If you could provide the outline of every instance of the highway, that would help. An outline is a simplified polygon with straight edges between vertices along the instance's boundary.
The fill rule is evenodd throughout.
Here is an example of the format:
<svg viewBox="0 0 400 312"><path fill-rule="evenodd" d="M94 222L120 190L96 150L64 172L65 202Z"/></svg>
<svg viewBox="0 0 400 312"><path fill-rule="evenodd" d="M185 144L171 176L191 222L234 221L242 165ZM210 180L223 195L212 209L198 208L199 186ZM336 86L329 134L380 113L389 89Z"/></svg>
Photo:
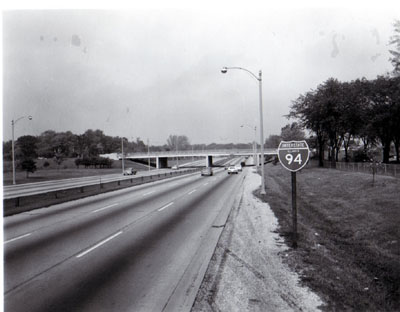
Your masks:
<svg viewBox="0 0 400 312"><path fill-rule="evenodd" d="M3 195L5 199L14 197L19 196L25 196L32 195L49 191L61 190L95 184L103 183L144 176L167 172L171 169L156 169L149 171L139 171L136 175L132 175L124 176L118 173L116 174L108 174L100 176L89 176L85 177L55 180L31 183L13 185L3 186Z"/></svg>
<svg viewBox="0 0 400 312"><path fill-rule="evenodd" d="M193 296L193 282L201 280L200 268L206 267L204 253L211 253L228 214L237 197L245 176L245 171L238 175L229 175L222 169L217 169L212 177L201 177L199 173L182 176L86 198L4 218L4 293L5 311L168 311L175 311Z"/></svg>

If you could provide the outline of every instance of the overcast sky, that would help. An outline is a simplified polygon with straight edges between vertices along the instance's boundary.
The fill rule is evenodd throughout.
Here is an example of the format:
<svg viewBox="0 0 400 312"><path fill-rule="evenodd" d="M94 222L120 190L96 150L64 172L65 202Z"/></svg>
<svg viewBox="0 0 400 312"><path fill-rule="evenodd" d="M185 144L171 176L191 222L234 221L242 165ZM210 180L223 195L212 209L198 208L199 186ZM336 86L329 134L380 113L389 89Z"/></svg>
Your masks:
<svg viewBox="0 0 400 312"><path fill-rule="evenodd" d="M350 7L330 9L306 7L286 8L257 7L253 10L207 9L150 9L140 8L128 10L32 10L3 12L3 140L11 140L11 120L32 114L33 120L21 119L15 126L15 137L27 134L38 135L47 130L70 131L78 135L89 129L99 129L112 136L124 136L131 140L138 137L155 145L164 144L170 134L187 135L191 143L210 143L249 142L254 139L254 131L249 127L259 126L258 81L244 71L232 70L224 75L220 71L223 66L242 66L257 75L260 69L263 75L264 137L278 133L288 121L285 117L293 100L331 77L346 81L364 77L370 79L393 70L389 60L389 39L393 32L393 21L400 18L400 6L367 8Z"/></svg>

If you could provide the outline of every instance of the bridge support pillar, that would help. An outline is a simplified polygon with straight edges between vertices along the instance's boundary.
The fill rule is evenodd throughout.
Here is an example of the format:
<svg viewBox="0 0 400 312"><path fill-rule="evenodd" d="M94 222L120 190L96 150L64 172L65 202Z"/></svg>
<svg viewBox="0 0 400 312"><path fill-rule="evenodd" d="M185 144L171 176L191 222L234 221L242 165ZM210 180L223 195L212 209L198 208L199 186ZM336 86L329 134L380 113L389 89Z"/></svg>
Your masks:
<svg viewBox="0 0 400 312"><path fill-rule="evenodd" d="M168 167L168 158L166 157L157 157L156 160L156 167L157 169L166 168Z"/></svg>
<svg viewBox="0 0 400 312"><path fill-rule="evenodd" d="M207 155L206 158L206 167L212 167L213 165L213 160L211 155Z"/></svg>

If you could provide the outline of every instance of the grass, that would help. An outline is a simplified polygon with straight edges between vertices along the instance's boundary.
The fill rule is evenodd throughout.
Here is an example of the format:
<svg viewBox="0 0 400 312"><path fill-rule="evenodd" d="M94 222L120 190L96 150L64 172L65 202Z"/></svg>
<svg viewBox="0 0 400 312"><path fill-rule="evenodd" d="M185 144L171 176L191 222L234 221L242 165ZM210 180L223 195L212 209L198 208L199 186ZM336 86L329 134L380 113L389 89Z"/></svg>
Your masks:
<svg viewBox="0 0 400 312"><path fill-rule="evenodd" d="M303 282L319 294L327 302L326 310L331 311L400 311L400 179L384 176L376 176L374 185L371 174L357 173L311 167L297 173L298 247L289 249L285 258L290 266L300 273ZM268 202L279 220L279 232L291 246L292 234L291 191L291 173L280 166L269 164L266 168L266 181L267 193L262 200Z"/></svg>

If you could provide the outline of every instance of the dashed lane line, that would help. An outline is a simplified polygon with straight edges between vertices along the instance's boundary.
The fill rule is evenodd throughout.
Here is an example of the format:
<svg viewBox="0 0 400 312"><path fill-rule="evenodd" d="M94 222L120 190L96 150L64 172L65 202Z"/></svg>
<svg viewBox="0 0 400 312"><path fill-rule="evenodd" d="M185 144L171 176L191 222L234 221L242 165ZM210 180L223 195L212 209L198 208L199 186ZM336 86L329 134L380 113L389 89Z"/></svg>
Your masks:
<svg viewBox="0 0 400 312"><path fill-rule="evenodd" d="M165 209L174 204L174 202L172 202L158 209L159 212L163 211Z"/></svg>
<svg viewBox="0 0 400 312"><path fill-rule="evenodd" d="M120 231L115 234L105 239L92 247L81 253L76 256L76 258L79 258L89 253L95 249L101 246L111 240L123 233L124 232Z"/></svg>
<svg viewBox="0 0 400 312"><path fill-rule="evenodd" d="M190 195L197 191L196 189L191 191L187 194Z"/></svg>
<svg viewBox="0 0 400 312"><path fill-rule="evenodd" d="M94 213L107 209L111 208L117 205L118 205L118 203L114 203L116 204L109 205L105 207L97 209L91 212Z"/></svg>
<svg viewBox="0 0 400 312"><path fill-rule="evenodd" d="M22 235L6 241L3 243L5 244L21 239L27 237L31 235L33 233L28 233L23 235Z"/></svg>

